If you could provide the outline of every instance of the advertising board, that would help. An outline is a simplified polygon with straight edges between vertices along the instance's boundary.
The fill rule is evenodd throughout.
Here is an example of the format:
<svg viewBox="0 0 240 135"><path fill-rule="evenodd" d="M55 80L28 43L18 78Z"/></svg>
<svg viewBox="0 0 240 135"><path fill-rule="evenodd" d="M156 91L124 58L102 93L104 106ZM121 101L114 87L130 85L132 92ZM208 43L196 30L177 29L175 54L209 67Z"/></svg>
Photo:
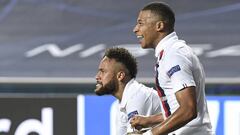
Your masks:
<svg viewBox="0 0 240 135"><path fill-rule="evenodd" d="M44 96L36 95L34 97L30 96L20 97L0 97L0 134L9 135L28 135L36 132L39 135L116 135L116 129L115 125L116 119L116 112L118 101L114 97L110 96L81 95L71 97ZM217 135L240 135L240 96L208 96L207 99L208 106L213 128Z"/></svg>

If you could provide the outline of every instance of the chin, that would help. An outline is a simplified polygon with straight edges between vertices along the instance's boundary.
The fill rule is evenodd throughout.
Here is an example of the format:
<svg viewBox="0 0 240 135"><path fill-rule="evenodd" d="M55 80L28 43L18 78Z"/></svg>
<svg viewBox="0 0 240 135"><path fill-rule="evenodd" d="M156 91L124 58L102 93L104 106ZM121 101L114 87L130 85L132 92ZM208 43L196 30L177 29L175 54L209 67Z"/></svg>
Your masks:
<svg viewBox="0 0 240 135"><path fill-rule="evenodd" d="M103 90L102 89L101 87L96 87L96 89L94 91L96 95L103 95L101 94Z"/></svg>
<svg viewBox="0 0 240 135"><path fill-rule="evenodd" d="M105 95L103 94L105 93L100 90L96 89L95 92L96 95L100 96Z"/></svg>
<svg viewBox="0 0 240 135"><path fill-rule="evenodd" d="M144 50L145 49L153 48L152 44L141 44L141 46Z"/></svg>
<svg viewBox="0 0 240 135"><path fill-rule="evenodd" d="M142 48L145 49L149 48L149 47L145 45L141 45Z"/></svg>

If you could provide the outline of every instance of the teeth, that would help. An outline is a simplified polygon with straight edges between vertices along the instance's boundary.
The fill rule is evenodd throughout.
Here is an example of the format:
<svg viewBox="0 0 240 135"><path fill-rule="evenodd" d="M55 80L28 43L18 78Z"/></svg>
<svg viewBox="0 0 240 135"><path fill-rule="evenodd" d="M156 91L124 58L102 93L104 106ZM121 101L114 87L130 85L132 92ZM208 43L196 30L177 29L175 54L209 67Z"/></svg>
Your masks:
<svg viewBox="0 0 240 135"><path fill-rule="evenodd" d="M100 87L102 85L100 84L96 84L96 87Z"/></svg>
<svg viewBox="0 0 240 135"><path fill-rule="evenodd" d="M143 39L143 36L138 35L137 38L139 39Z"/></svg>

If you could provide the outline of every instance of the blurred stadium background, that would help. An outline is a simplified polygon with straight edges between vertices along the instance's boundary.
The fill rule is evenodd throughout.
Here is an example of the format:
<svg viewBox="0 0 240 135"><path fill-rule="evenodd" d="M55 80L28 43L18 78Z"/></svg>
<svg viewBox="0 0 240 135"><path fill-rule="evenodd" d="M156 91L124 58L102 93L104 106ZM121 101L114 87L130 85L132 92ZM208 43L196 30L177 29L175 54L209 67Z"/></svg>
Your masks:
<svg viewBox="0 0 240 135"><path fill-rule="evenodd" d="M94 95L93 91L95 87L95 76L101 56L106 48L114 46L119 46L127 48L137 57L139 68L137 79L149 86L154 87L154 59L153 51L141 49L132 30L135 24L139 10L150 1L128 0L117 1L111 0L0 0L0 109L0 134L13 135L26 135L30 134L51 135L91 135L95 134L104 135L114 135L114 127L112 123L114 100L111 96L98 97ZM236 0L201 1L185 0L178 1L164 0L173 8L176 14L176 30L180 38L185 39L199 57L205 69L206 75L206 91L209 103L211 116L217 135L240 135L240 24L240 2Z"/></svg>

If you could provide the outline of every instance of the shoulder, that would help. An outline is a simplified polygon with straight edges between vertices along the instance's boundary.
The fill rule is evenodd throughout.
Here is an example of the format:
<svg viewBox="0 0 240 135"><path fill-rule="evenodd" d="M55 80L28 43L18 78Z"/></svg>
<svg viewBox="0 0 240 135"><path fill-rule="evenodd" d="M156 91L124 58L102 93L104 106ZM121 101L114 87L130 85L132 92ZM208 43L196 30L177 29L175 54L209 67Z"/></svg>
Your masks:
<svg viewBox="0 0 240 135"><path fill-rule="evenodd" d="M167 59L166 63L167 62L168 64L170 60L171 62L169 63L176 61L180 61L191 60L191 59L194 55L193 51L192 51L191 47L190 47L187 45L186 45L185 41L181 41L181 40L177 42L176 42L168 48L165 59Z"/></svg>
<svg viewBox="0 0 240 135"><path fill-rule="evenodd" d="M179 55L187 56L191 56L193 53L193 51L191 47L187 45L185 41L181 40L180 40L174 44L171 49L173 52L172 54Z"/></svg>
<svg viewBox="0 0 240 135"><path fill-rule="evenodd" d="M132 94L132 99L136 98L139 99L139 98L144 99L148 98L150 95L155 95L153 96L157 95L156 89L155 91L153 88L149 87L144 84L140 83L136 81L135 82L133 86L132 84L131 90L135 91L134 92L133 96Z"/></svg>

